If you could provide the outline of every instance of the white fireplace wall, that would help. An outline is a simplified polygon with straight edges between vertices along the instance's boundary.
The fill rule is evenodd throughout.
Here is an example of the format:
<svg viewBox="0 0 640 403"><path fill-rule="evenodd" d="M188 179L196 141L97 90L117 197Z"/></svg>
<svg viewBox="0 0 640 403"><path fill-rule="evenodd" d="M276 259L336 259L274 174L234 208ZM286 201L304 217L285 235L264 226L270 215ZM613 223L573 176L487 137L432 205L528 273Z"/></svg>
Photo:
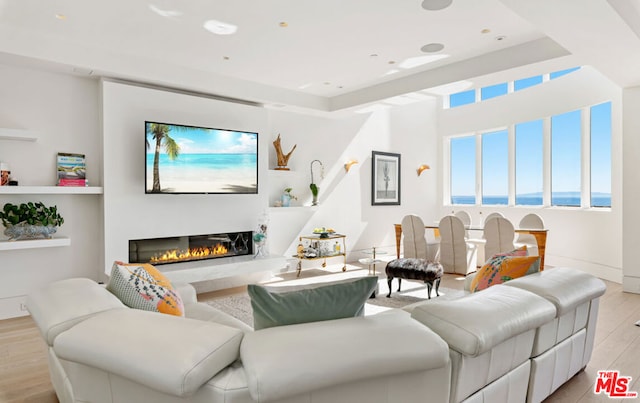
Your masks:
<svg viewBox="0 0 640 403"><path fill-rule="evenodd" d="M104 197L104 251L105 273L109 273L114 260L128 260L128 240L135 239L234 231L250 231L255 229L259 216L267 205L266 187L267 183L266 172L268 160L269 134L266 110L258 107L107 81L102 81L102 102L104 169L103 175ZM144 124L145 120L255 132L259 132L259 193L254 195L188 195L144 194L144 165L145 145Z"/></svg>

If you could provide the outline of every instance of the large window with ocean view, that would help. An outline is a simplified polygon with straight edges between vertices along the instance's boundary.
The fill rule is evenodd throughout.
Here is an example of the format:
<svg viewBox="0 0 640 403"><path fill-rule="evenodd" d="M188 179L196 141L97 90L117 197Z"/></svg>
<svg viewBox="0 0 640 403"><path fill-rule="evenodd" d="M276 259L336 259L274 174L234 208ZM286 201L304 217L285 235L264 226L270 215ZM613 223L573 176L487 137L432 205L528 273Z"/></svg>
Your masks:
<svg viewBox="0 0 640 403"><path fill-rule="evenodd" d="M591 180L591 207L611 207L611 131L612 127L611 112L611 101L590 107L590 125L591 143L590 152L591 164L590 168Z"/></svg>
<svg viewBox="0 0 640 403"><path fill-rule="evenodd" d="M515 205L543 205L543 119L515 124Z"/></svg>
<svg viewBox="0 0 640 403"><path fill-rule="evenodd" d="M464 137L455 137L450 139L450 186L451 204L475 204L475 187L476 167L475 136L466 136Z"/></svg>
<svg viewBox="0 0 640 403"><path fill-rule="evenodd" d="M554 116L551 119L551 203L554 206L572 206L579 207L581 203L581 111L577 110Z"/></svg>
<svg viewBox="0 0 640 403"><path fill-rule="evenodd" d="M508 205L508 199L508 131L506 130L499 131L482 134L482 205Z"/></svg>
<svg viewBox="0 0 640 403"><path fill-rule="evenodd" d="M464 204L532 206L546 206L611 208L612 166L612 101L599 104L536 120L516 123L505 129L486 132L478 132L463 136L449 138L450 188L450 204Z"/></svg>

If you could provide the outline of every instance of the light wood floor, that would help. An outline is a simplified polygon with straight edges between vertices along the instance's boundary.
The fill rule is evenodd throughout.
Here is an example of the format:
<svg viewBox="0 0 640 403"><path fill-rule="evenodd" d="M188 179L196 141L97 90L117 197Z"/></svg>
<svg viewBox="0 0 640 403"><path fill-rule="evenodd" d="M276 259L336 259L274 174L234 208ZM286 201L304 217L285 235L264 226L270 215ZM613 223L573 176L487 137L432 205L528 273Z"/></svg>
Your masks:
<svg viewBox="0 0 640 403"><path fill-rule="evenodd" d="M565 403L610 402L617 401L602 395L594 395L593 391L597 370L619 370L623 376L631 376L633 384L631 390L640 391L640 327L633 324L640 319L640 295L623 293L621 285L607 281L607 291L601 300L595 343L592 359L585 370L566 383L544 402ZM46 347L30 317L24 317L0 321L0 403L36 402L41 403L58 402L49 379L46 355ZM451 275L445 275L442 286L461 290L464 282ZM215 298L243 290L239 288L204 294L199 295L200 300Z"/></svg>

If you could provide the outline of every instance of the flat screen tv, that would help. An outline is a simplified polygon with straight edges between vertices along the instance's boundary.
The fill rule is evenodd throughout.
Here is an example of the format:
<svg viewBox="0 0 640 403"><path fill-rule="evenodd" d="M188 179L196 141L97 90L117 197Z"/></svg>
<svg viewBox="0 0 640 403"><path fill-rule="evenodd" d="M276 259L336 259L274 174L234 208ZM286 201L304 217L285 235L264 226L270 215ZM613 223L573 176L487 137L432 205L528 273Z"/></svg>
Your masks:
<svg viewBox="0 0 640 403"><path fill-rule="evenodd" d="M145 193L174 194L256 194L258 190L258 133L157 122L145 121Z"/></svg>

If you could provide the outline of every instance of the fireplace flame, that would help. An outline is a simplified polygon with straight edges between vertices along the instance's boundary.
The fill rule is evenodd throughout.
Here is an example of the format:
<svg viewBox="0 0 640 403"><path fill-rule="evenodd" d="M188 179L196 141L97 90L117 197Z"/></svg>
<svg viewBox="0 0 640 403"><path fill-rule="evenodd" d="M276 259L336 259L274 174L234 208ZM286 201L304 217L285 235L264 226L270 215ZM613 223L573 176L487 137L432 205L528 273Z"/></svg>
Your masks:
<svg viewBox="0 0 640 403"><path fill-rule="evenodd" d="M159 255L154 256L150 258L150 263L160 263L177 262L191 260L202 259L212 255L225 255L228 253L228 249L224 246L220 244L209 247L204 247L190 248L187 250L179 250L177 249L169 250Z"/></svg>

